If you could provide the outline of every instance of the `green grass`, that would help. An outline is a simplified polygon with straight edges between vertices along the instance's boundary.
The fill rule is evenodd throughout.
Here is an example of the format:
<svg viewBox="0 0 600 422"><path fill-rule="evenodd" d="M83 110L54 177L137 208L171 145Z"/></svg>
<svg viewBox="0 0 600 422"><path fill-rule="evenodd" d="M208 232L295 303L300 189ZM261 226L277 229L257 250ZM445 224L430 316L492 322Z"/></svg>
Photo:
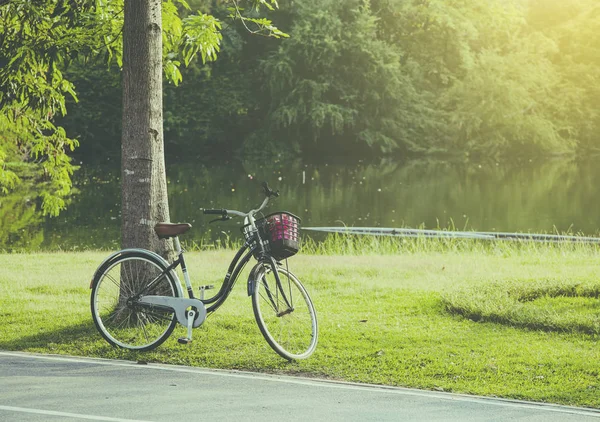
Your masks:
<svg viewBox="0 0 600 422"><path fill-rule="evenodd" d="M523 399L600 408L599 293L598 263L600 253L597 247L578 244L549 244L412 239L401 241L385 238L366 240L329 237L325 244L307 244L306 251L290 260L291 269L303 280L315 303L319 317L320 337L316 353L308 360L289 363L278 357L267 345L254 322L251 305L245 291L246 269L228 302L195 331L193 344L181 347L175 340L186 331L180 326L166 343L152 352L136 353L112 348L96 333L89 311L89 283L95 269L107 253L0 254L0 349L103 357L289 374ZM220 282L233 252L220 250L188 253L189 269L195 285Z"/></svg>

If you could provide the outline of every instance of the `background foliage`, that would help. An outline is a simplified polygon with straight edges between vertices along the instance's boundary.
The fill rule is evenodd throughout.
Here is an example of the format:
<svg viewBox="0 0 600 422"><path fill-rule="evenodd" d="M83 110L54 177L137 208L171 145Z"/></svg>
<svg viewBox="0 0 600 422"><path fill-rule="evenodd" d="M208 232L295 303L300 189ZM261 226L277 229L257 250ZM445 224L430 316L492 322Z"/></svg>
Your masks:
<svg viewBox="0 0 600 422"><path fill-rule="evenodd" d="M317 159L330 156L382 156L437 155L452 156L523 157L597 153L600 124L600 5L594 0L449 0L306 0L281 2L254 0L241 3L223 0L164 1L165 136L167 155L203 159L270 153L280 156L300 155ZM20 162L37 171L39 201L48 214L64 208L64 197L69 193L72 154L83 163L98 159L117 159L120 152L121 89L120 84L120 30L122 23L122 2L90 1L10 0L0 7L0 186L6 191L18 183Z"/></svg>
<svg viewBox="0 0 600 422"><path fill-rule="evenodd" d="M471 0L352 0L341 2L330 0L306 0L283 3L268 15L291 37L277 40L252 35L240 22L227 21L227 2L191 1L191 7L209 13L222 23L219 60L210 63L192 62L182 73L180 86L165 85L165 129L168 154L202 157L226 156L264 152L321 157L336 154L359 156L428 154L496 156L526 156L586 153L598 150L600 66L600 6L593 0L493 0L482 2ZM109 116L120 111L118 66L108 70L101 61L92 68L73 69L70 78L78 88L81 103L71 108L62 125L83 143L80 154L95 150L118 153L119 128ZM98 93L92 85L113 88Z"/></svg>

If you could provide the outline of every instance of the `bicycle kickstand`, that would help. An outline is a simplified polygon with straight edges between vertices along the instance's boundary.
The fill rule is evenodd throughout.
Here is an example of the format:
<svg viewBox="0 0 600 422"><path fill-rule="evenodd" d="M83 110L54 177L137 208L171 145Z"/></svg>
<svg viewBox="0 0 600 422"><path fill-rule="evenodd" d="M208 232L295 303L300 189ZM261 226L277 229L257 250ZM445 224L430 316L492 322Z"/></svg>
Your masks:
<svg viewBox="0 0 600 422"><path fill-rule="evenodd" d="M192 342L192 334L193 324L196 313L194 310L189 310L187 314L187 337L183 337L177 339L180 344L188 344Z"/></svg>

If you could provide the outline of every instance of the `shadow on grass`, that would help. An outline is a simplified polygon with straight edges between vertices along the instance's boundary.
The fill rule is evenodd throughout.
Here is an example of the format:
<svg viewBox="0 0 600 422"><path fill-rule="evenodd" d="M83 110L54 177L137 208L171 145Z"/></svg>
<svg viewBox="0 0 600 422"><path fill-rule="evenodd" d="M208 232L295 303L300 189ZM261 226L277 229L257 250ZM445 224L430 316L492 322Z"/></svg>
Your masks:
<svg viewBox="0 0 600 422"><path fill-rule="evenodd" d="M137 360L140 352L131 351L114 347L107 343L98 332L92 322L84 321L79 324L52 330L46 330L42 328L41 331L33 335L27 335L10 339L0 339L0 350L23 351L36 352L54 354L66 354L82 356L112 358L116 358L128 360Z"/></svg>
<svg viewBox="0 0 600 422"><path fill-rule="evenodd" d="M592 285L570 284L553 281L543 283L493 284L456 291L443 297L444 309L449 313L461 316L476 322L491 322L524 329L563 333L579 333L596 337L600 335L600 318L598 314L600 291L600 285Z"/></svg>
<svg viewBox="0 0 600 422"><path fill-rule="evenodd" d="M208 332L199 332L195 334L199 346L195 348L182 347L174 340L151 351L133 351L112 346L103 338L91 321L82 321L81 323L50 330L45 330L32 335L17 336L13 334L11 339L0 339L0 350L89 357L108 359L115 359L141 363L157 363L256 371L285 370L296 367L298 362L288 362L271 351L261 337L258 341L248 341L247 330L240 329L241 325L235 325L230 331L222 325L210 331L218 331L217 338L208 338ZM264 356L257 357L256 351L266 349ZM250 336L257 337L259 332Z"/></svg>
<svg viewBox="0 0 600 422"><path fill-rule="evenodd" d="M47 330L42 328L36 334L13 338L8 340L4 339L0 339L0 349L21 350L28 348L44 348L51 344L73 344L85 342L94 342L98 340L99 335L92 322L82 322L82 323L54 330Z"/></svg>

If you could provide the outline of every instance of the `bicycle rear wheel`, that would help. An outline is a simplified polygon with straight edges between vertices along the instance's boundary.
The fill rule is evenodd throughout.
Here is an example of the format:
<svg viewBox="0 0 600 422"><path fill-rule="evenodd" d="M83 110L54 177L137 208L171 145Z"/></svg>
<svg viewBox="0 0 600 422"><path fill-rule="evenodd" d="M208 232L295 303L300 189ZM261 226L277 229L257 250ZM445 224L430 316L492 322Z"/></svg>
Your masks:
<svg viewBox="0 0 600 422"><path fill-rule="evenodd" d="M139 250L125 253L96 273L92 283L91 310L94 323L103 337L112 345L133 350L151 350L163 343L169 336L175 327L177 320L172 309L156 306L140 305L138 301L140 295L154 295L178 297L179 293L175 281L169 273L160 276L165 268L164 264L153 256ZM147 289L149 282L156 280L152 288Z"/></svg>
<svg viewBox="0 0 600 422"><path fill-rule="evenodd" d="M278 285L274 274L270 267L265 266L258 278L252 298L253 308L256 321L264 337L276 353L289 360L305 359L313 353L316 347L318 338L318 327L316 313L312 302L305 288L295 275L283 268L277 269L281 283Z"/></svg>

